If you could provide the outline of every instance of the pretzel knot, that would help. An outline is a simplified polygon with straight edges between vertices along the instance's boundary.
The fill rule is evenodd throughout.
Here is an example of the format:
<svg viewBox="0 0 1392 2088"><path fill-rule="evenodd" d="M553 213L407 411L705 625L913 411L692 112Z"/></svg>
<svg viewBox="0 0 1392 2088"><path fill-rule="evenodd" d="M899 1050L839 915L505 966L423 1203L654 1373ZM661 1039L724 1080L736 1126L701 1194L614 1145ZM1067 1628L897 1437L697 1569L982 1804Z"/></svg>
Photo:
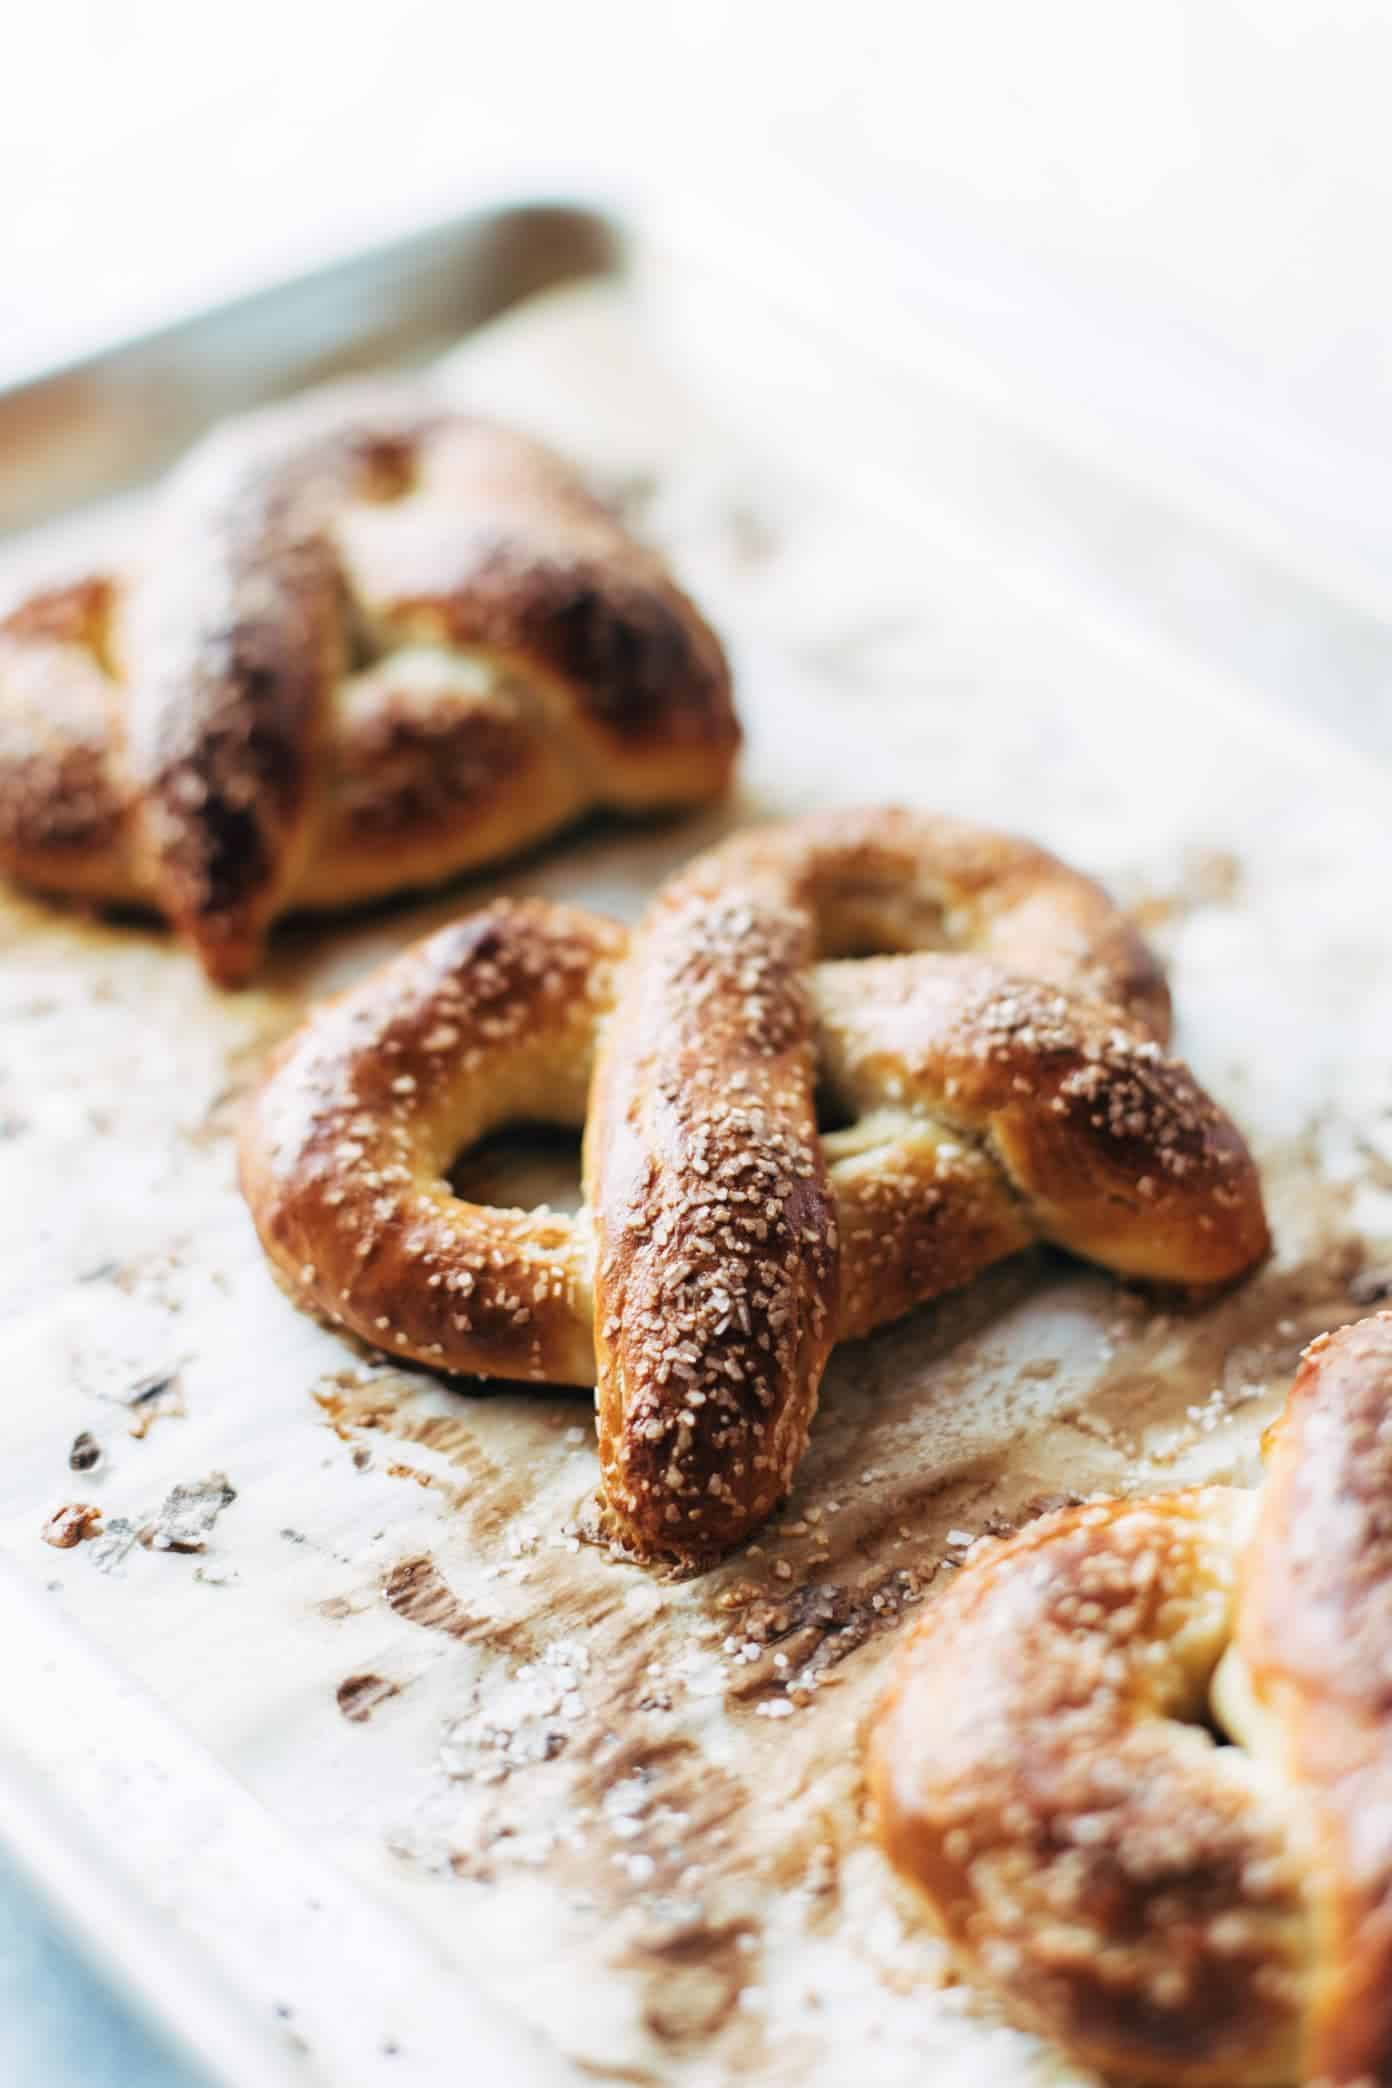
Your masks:
<svg viewBox="0 0 1392 2088"><path fill-rule="evenodd" d="M1239 1133L1161 1046L1169 1005L1154 959L1098 888L1035 846L946 820L883 811L819 817L737 838L689 866L661 891L637 933L567 907L498 903L426 940L319 1014L285 1047L244 1121L242 1183L267 1253L303 1299L381 1347L450 1370L598 1386L599 1444L608 1510L620 1534L639 1551L699 1562L735 1543L786 1493L804 1449L825 1364L835 1339L862 1334L1040 1238L1134 1275L1210 1284L1245 1271L1268 1244L1257 1177ZM463 1147L518 1119L585 1125L586 1207L576 1219L474 1206L454 1198L444 1175ZM844 1126L818 1134L818 1093ZM864 947L904 954L828 961Z"/></svg>
<svg viewBox="0 0 1392 2088"><path fill-rule="evenodd" d="M700 802L725 788L739 741L722 647L656 556L639 546L557 457L525 437L441 407L418 392L344 387L232 424L193 453L167 484L138 572L95 575L32 597L0 624L0 867L29 884L108 902L152 903L175 924L216 982L239 983L255 968L269 924L288 907L333 908L441 879L529 844L592 807L647 810Z"/></svg>
<svg viewBox="0 0 1392 2088"><path fill-rule="evenodd" d="M1172 2083L1381 2085L1392 2081L1392 1314L1318 1339L1306 1352L1257 1497L1220 1487L1066 1509L976 1554L916 1627L872 1731L870 1774L879 1828L893 1863L919 1890L969 1971L998 1990L1015 2017L1111 2075ZM1210 1724L1237 1744L1215 1746Z"/></svg>

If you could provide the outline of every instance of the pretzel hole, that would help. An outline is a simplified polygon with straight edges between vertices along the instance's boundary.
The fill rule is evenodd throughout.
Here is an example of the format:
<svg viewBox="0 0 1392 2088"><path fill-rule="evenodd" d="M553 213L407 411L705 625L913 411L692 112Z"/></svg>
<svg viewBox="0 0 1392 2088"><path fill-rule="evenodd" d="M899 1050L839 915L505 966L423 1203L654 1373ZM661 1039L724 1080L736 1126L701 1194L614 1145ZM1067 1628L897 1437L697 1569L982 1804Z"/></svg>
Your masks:
<svg viewBox="0 0 1392 2088"><path fill-rule="evenodd" d="M382 505L402 499L415 490L418 483L418 443L414 436L396 435L374 431L360 431L354 443L357 478L353 488L354 498L367 504Z"/></svg>
<svg viewBox="0 0 1392 2088"><path fill-rule="evenodd" d="M819 1080L815 1091L814 1102L818 1134L828 1135L848 1129L857 1119L857 1113L837 1090L827 1083Z"/></svg>
<svg viewBox="0 0 1392 2088"><path fill-rule="evenodd" d="M520 1122L501 1127L460 1152L445 1173L454 1195L468 1202L508 1209L533 1209L543 1204L556 1213L572 1215L580 1210L584 1199L581 1175L581 1133L575 1128L540 1122Z"/></svg>
<svg viewBox="0 0 1392 2088"><path fill-rule="evenodd" d="M381 655L382 647L369 624L364 610L344 570L340 567L337 577L340 626L344 651L343 673L352 676L374 665Z"/></svg>
<svg viewBox="0 0 1392 2088"><path fill-rule="evenodd" d="M1189 1689L1179 1703L1171 1706L1168 1714L1175 1722L1203 1733L1215 1747L1226 1749L1245 1745L1224 1719L1221 1708L1227 1675L1221 1654L1218 1662L1189 1675Z"/></svg>
<svg viewBox="0 0 1392 2088"><path fill-rule="evenodd" d="M862 958L954 948L942 905L926 894L910 891L887 892L869 886L817 894L818 959Z"/></svg>

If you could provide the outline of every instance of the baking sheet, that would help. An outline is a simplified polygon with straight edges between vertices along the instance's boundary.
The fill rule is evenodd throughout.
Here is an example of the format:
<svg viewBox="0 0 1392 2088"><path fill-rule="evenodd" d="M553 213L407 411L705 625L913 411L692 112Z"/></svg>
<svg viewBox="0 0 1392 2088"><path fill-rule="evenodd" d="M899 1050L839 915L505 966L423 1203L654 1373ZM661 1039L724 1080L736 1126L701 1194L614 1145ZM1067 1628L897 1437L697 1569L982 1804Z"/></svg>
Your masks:
<svg viewBox="0 0 1392 2088"><path fill-rule="evenodd" d="M483 206L365 251L361 251L118 343L104 342L58 369L4 370L0 380L0 532L28 530L83 503L147 482L215 421L316 383L441 354L466 333L520 300L562 283L618 271L623 257L617 223L600 211L556 203L515 201L492 208Z"/></svg>
<svg viewBox="0 0 1392 2088"><path fill-rule="evenodd" d="M937 1944L906 1916L859 1824L859 1733L902 1624L957 1568L966 1535L1011 1526L1061 1494L1255 1475L1257 1443L1305 1339L1392 1291L1392 996L1381 775L1244 687L1057 583L1044 561L881 442L885 398L860 415L854 362L831 363L800 444L778 402L791 339L765 317L732 385L728 344L747 317L715 283L682 305L679 354L663 346L666 277L655 267L648 293L568 291L498 324L446 366L453 391L564 441L672 556L732 643L750 741L739 799L722 813L639 833L596 827L499 875L341 927L286 932L258 989L219 1000L159 933L4 901L4 1407L0 1415L0 1529L24 1589L0 1591L5 1615L52 1619L53 1675L0 1698L0 1730L200 1959L292 2077L441 2080L543 2077L668 2081L1020 2083L1080 2079L951 1983ZM1040 1254L832 1359L811 1451L786 1512L726 1566L685 1583L616 1563L587 1541L596 1465L589 1403L579 1395L468 1391L384 1364L298 1316L270 1281L233 1185L232 1124L264 1053L311 999L497 888L577 899L632 917L656 878L732 821L881 798L946 808L1028 830L1111 882L1171 961L1183 1051L1248 1130L1265 1170L1278 1252L1248 1286L1200 1314ZM111 1543L158 1512L173 1488L222 1473L234 1491L196 1556ZM41 1543L46 1516L71 1499L100 1502L108 1537L63 1553ZM83 1644L123 1680L94 1726L83 1718ZM68 1446L85 1429L104 1446L96 1472L72 1474Z"/></svg>

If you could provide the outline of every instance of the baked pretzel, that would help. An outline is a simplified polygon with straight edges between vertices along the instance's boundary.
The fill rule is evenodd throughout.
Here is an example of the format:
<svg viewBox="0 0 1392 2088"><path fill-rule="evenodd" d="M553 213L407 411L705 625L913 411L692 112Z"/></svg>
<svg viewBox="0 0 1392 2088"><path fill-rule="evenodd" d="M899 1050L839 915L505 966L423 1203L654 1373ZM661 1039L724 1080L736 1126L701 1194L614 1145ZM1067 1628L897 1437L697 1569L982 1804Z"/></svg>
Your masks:
<svg viewBox="0 0 1392 2088"><path fill-rule="evenodd" d="M242 1124L241 1181L266 1252L300 1298L380 1347L452 1371L598 1386L599 1441L608 1510L620 1535L638 1551L700 1562L736 1543L786 1493L803 1452L828 1352L1041 1238L1133 1275L1206 1285L1241 1274L1268 1245L1257 1175L1239 1134L1182 1067L1162 1054L1168 995L1147 948L1097 887L1035 846L951 821L882 811L822 816L736 837L664 886L634 938L598 916L540 903L498 903L428 938L320 1012L281 1050ZM464 1147L518 1119L585 1126L586 1207L577 1218L480 1207L454 1198L445 1173ZM847 1124L819 1136L817 1088ZM921 952L935 952L826 962L856 947Z"/></svg>
<svg viewBox="0 0 1392 2088"><path fill-rule="evenodd" d="M998 1990L1012 2014L1086 2063L1130 2079L1178 2084L1387 2084L1392 2081L1392 1315L1381 1314L1310 1345L1270 1449L1259 1496L1219 1487L1063 1509L1004 1542L984 1545L918 1623L872 1729L870 1775L879 1830L893 1863L919 1890L970 1974ZM1215 1746L1211 1725L1238 1744Z"/></svg>
<svg viewBox="0 0 1392 2088"><path fill-rule="evenodd" d="M649 810L706 800L727 784L739 739L721 644L654 555L636 544L559 459L531 440L403 391L343 388L229 425L194 452L170 478L137 576L98 575L32 597L0 624L0 869L35 886L105 902L154 904L175 925L215 981L234 985L254 971L271 921L288 907L335 908L442 879L525 846L591 807Z"/></svg>

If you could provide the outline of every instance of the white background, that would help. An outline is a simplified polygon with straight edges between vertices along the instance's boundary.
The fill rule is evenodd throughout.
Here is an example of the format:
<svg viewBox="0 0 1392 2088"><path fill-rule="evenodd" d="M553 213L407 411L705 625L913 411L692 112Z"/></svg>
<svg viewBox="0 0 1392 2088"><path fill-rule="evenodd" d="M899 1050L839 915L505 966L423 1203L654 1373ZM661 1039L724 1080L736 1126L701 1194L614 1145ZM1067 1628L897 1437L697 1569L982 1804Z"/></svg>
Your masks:
<svg viewBox="0 0 1392 2088"><path fill-rule="evenodd" d="M1132 448L1148 469L1309 571L1383 623L1392 445L1389 89L1392 85L1392 10L1373 0L922 0L833 7L776 0L604 0L481 6L466 0L250 0L220 9L173 0L46 0L7 23L0 180L0 376L498 190L587 190L680 210L700 201L774 260L794 251L834 283L857 252L903 300L921 300L935 329L1080 446Z"/></svg>
<svg viewBox="0 0 1392 2088"><path fill-rule="evenodd" d="M871 214L913 213L926 240L951 227L1000 268L1039 267L1057 287L1156 341L1212 354L1265 401L1357 446L1389 444L1387 236L1392 194L1386 111L1392 76L1392 11L1367 0L975 0L973 4L802 6L746 0L473 6L466 0L256 1L216 8L168 0L48 0L7 23L0 156L0 329L9 351L38 346L350 233L460 200L480 176L539 167L717 193L756 185L765 159L794 166Z"/></svg>

